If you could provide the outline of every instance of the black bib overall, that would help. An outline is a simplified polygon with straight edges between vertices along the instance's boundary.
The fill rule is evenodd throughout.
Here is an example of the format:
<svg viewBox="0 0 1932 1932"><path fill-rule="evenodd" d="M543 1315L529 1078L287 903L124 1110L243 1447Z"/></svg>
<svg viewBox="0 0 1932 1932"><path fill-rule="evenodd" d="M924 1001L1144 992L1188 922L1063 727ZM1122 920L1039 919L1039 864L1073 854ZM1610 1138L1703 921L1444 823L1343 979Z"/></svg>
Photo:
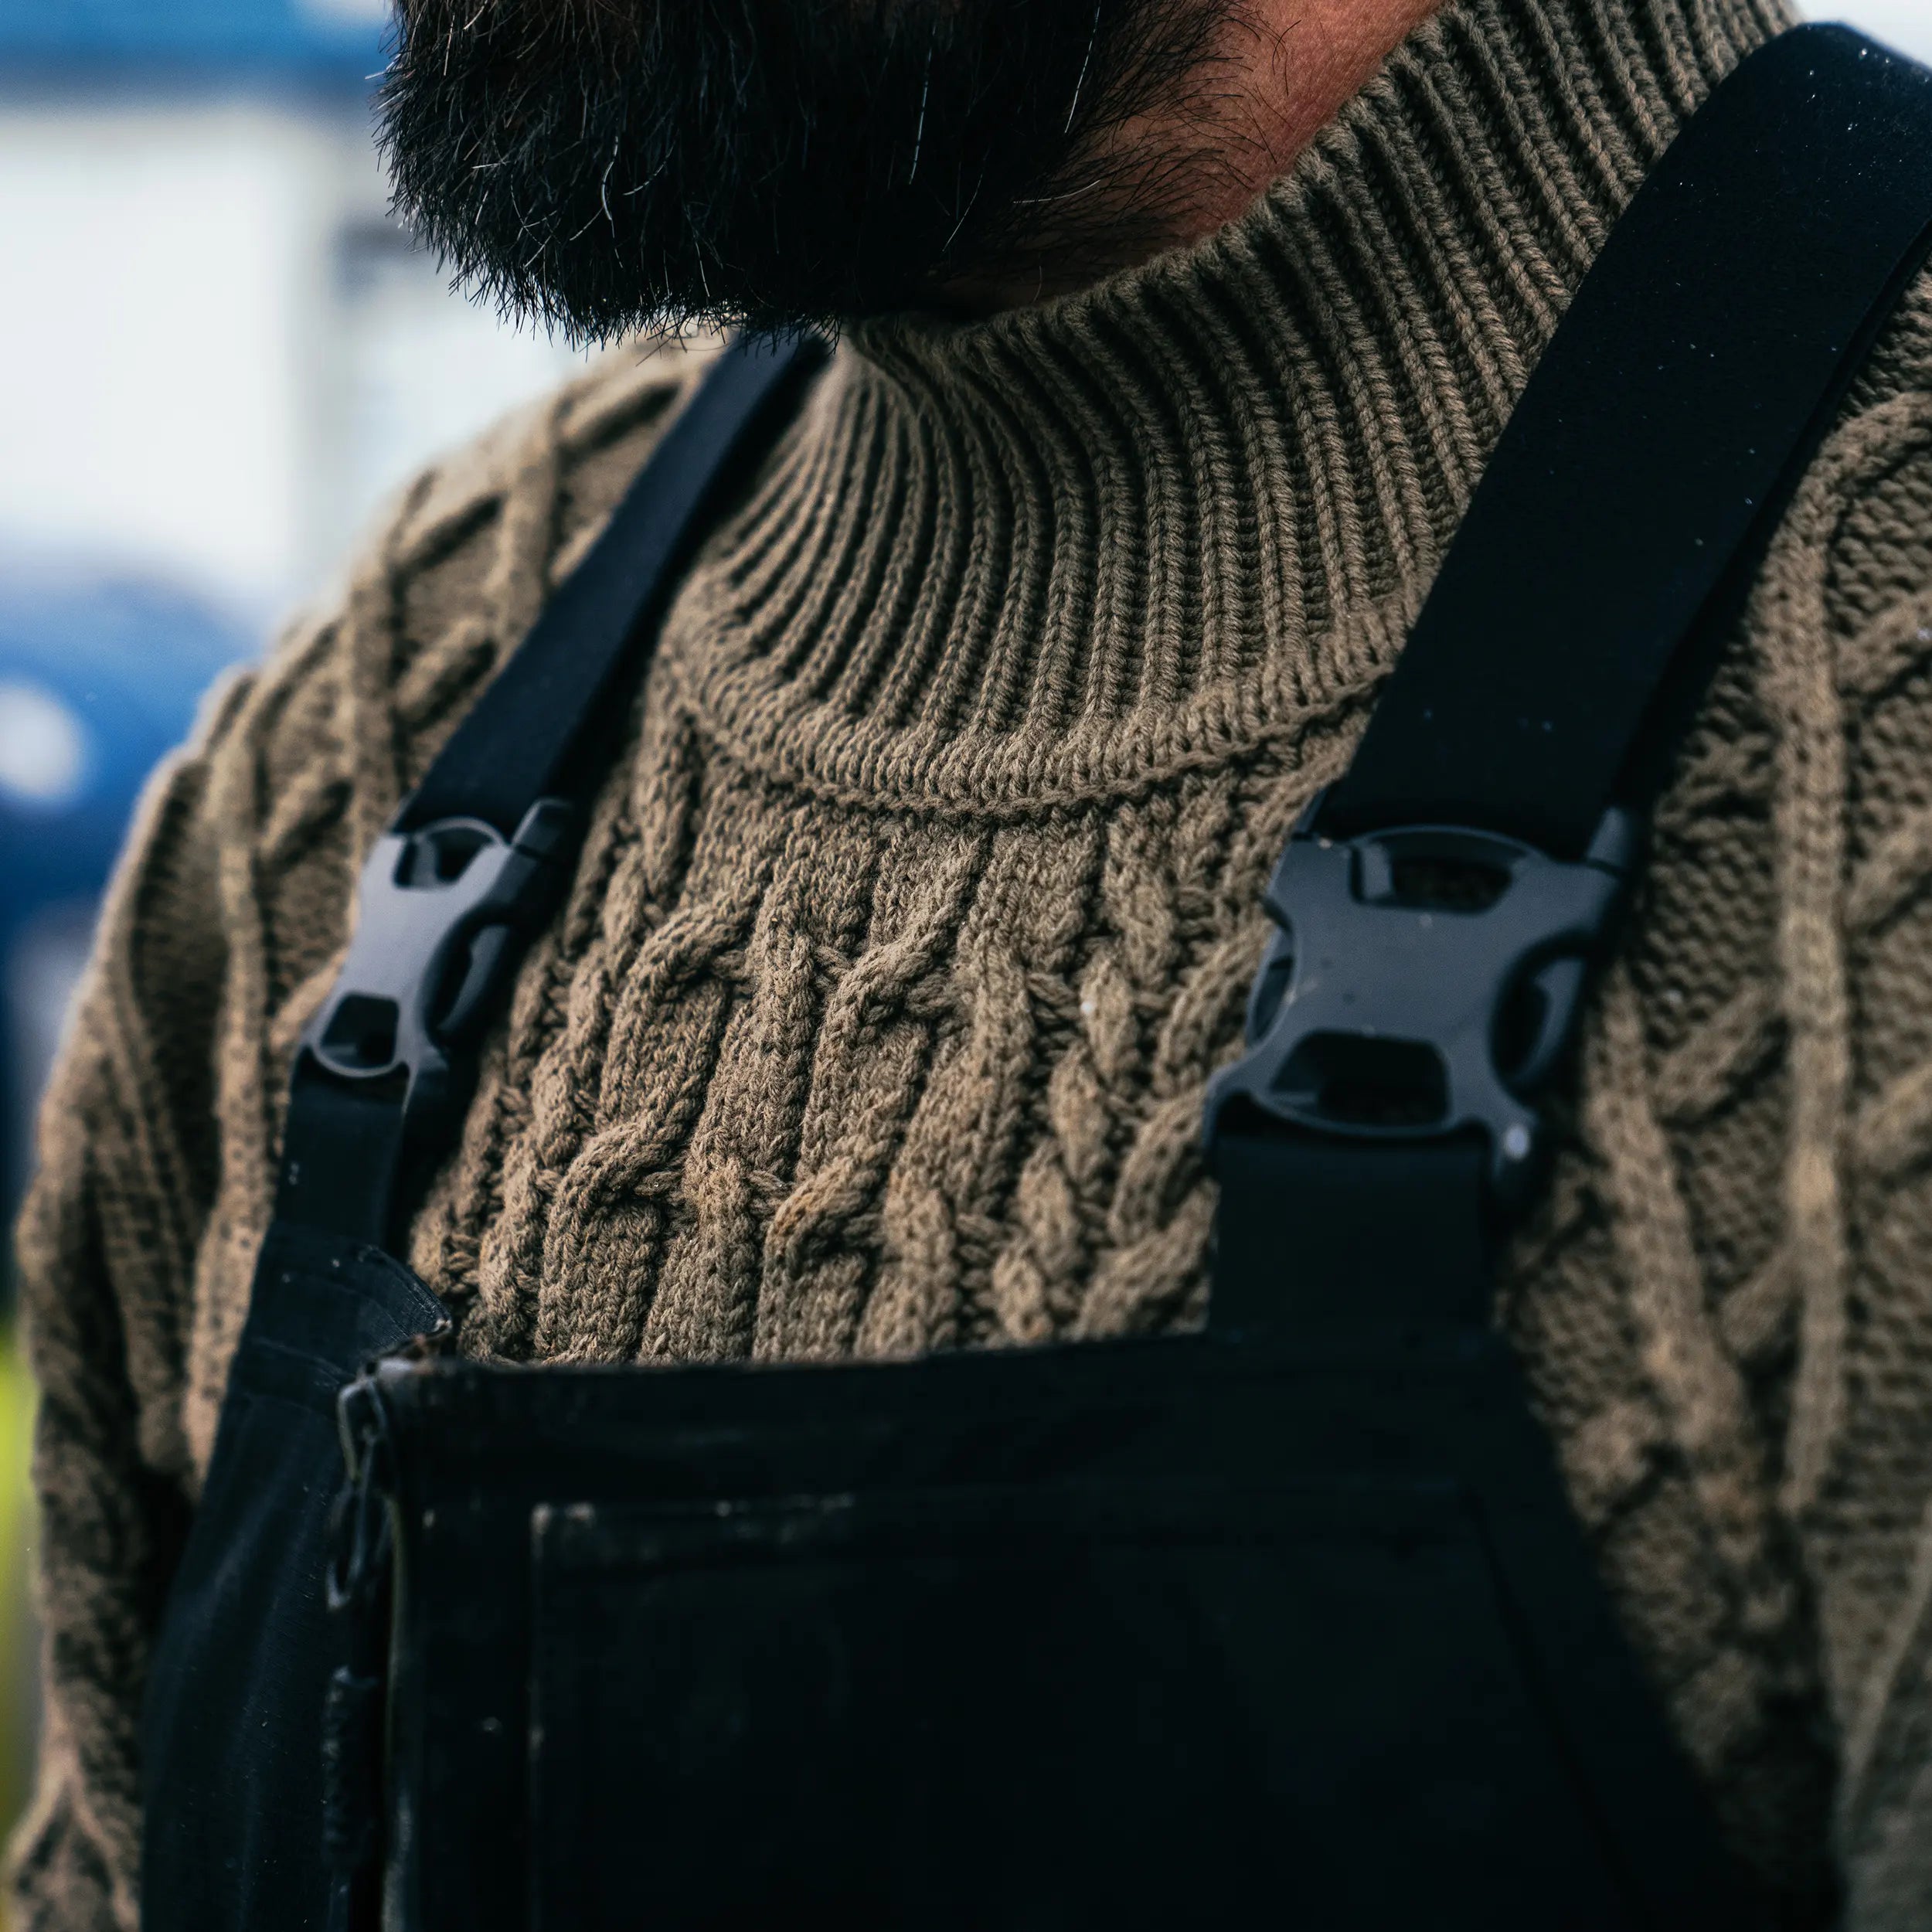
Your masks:
<svg viewBox="0 0 1932 1932"><path fill-rule="evenodd" d="M1222 1190L1210 1327L1203 1336L864 1366L587 1371L478 1366L445 1357L437 1301L386 1249L461 1114L473 1047L570 870L582 776L695 541L817 366L813 349L732 350L367 862L350 956L298 1060L279 1195L199 1512L164 1617L145 1710L145 1922L155 1932L753 1927L1114 1928L1247 1920L1339 1929L1742 1927L1754 1914L1616 1627L1488 1302L1496 1241L1535 1189L1543 1131L1534 1102L1559 1066L1634 861L1638 826L1783 505L1876 330L1923 255L1932 181L1932 79L1838 29L1791 32L1747 62L1682 135L1611 239L1510 425L1349 774L1304 816L1267 893L1278 928L1250 1002L1248 1054L1213 1083L1206 1133Z"/></svg>

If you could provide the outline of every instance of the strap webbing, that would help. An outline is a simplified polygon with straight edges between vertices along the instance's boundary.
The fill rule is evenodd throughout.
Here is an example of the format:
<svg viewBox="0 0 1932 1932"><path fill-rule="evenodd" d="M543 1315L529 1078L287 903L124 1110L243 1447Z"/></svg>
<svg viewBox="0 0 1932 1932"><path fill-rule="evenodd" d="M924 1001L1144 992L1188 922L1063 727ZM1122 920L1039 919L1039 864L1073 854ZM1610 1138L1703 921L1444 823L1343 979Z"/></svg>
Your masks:
<svg viewBox="0 0 1932 1932"><path fill-rule="evenodd" d="M1487 1148L1471 1137L1395 1143L1373 1148L1311 1137L1290 1146L1270 1134L1235 1131L1223 1135L1215 1151L1220 1196L1216 1222L1213 1318L1216 1328L1246 1330L1284 1318L1345 1313L1400 1320L1439 1316L1474 1321L1484 1318L1492 1284L1493 1245L1486 1208Z"/></svg>
<svg viewBox="0 0 1932 1932"><path fill-rule="evenodd" d="M1467 825L1519 840L1566 862L1583 856L1612 805L1641 809L1652 801L1781 515L1877 334L1932 245L1932 75L1838 26L1794 29L1750 56L1696 114L1638 192L1585 279L1509 423L1348 773L1321 803L1313 830L1334 841L1411 825ZM1500 1229L1484 1201L1484 1160L1449 1143L1345 1138L1251 1123L1222 1134L1214 1154L1223 1182L1214 1317L1226 1325L1325 1311L1414 1312L1418 1284L1435 1284L1434 1309L1463 1312Z"/></svg>
<svg viewBox="0 0 1932 1932"><path fill-rule="evenodd" d="M1839 26L1791 30L1750 56L1689 123L1634 197L1587 275L1502 437L1349 770L1327 798L1320 829L1337 837L1398 824L1465 824L1515 836L1560 858L1580 857L1611 804L1646 804L1786 503L1881 326L1932 241L1932 74Z"/></svg>
<svg viewBox="0 0 1932 1932"><path fill-rule="evenodd" d="M723 500L787 418L799 383L824 361L823 344L810 337L779 345L740 340L730 347L670 427L590 552L549 601L532 630L455 730L420 784L399 809L392 830L365 866L353 945L340 979L294 1058L276 1211L280 1219L383 1243L395 1239L424 1180L457 1130L473 1075L475 1041L508 992L519 949L569 876L581 818L566 805L584 799L606 769L611 740L671 594ZM448 821L481 821L517 849L500 870L520 886L502 904L447 889L435 865L407 878L391 849L429 845ZM330 1036L346 1020L350 1036L359 1004L364 1039L332 1047ZM451 990L464 983L463 1023L452 1022Z"/></svg>
<svg viewBox="0 0 1932 1932"><path fill-rule="evenodd" d="M801 377L821 365L825 350L815 338L782 342L739 340L729 349L669 427L596 545L550 598L527 637L462 720L397 816L396 828L406 832L447 818L480 818L509 838L539 798L580 798L602 777L610 725L639 674L638 648L653 630L747 451L760 451Z"/></svg>

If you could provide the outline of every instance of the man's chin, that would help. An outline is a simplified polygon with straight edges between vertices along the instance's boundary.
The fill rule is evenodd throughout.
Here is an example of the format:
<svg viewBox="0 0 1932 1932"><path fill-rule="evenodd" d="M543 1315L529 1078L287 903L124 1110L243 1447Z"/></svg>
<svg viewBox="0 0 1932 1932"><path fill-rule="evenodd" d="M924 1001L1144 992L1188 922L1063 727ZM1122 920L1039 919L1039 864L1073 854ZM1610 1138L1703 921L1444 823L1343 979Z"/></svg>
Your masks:
<svg viewBox="0 0 1932 1932"><path fill-rule="evenodd" d="M1164 227L1164 209L1117 131L1199 74L1233 0L906 0L832 17L811 0L645 0L624 14L577 0L498 0L478 14L471 0L410 0L380 109L399 209L467 284L511 311L590 339L693 323L773 328L837 322L915 305L984 309L1066 287Z"/></svg>

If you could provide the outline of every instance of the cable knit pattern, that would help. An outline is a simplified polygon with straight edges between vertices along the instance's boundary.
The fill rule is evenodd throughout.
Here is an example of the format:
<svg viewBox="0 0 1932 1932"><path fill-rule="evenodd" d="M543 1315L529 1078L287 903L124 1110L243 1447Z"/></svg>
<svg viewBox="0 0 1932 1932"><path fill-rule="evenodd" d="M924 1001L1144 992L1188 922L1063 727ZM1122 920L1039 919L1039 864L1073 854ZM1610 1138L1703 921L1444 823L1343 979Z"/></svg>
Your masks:
<svg viewBox="0 0 1932 1932"><path fill-rule="evenodd" d="M1451 0L1253 212L1218 237L1072 299L974 325L906 318L857 329L683 587L595 815L572 894L524 967L460 1141L416 1224L412 1260L451 1305L465 1349L519 1361L876 1355L1175 1328L1201 1316L1213 1199L1196 1141L1204 1082L1236 1049L1267 869L1310 791L1340 771L1510 406L1617 212L1688 111L1781 17L1760 0ZM1638 913L1594 1007L1553 1189L1514 1254L1501 1302L1611 1591L1736 1846L1777 1892L1781 1923L1896 1932L1932 1923L1932 298L1920 289L1888 332L1793 506L1663 802ZM618 357L407 492L338 599L221 699L145 805L55 1090L21 1249L38 1374L50 1714L38 1808L16 1842L16 1880L31 1932L136 1925L138 1695L158 1602L207 1458L269 1197L287 1060L341 956L359 855L636 471L702 359Z"/></svg>

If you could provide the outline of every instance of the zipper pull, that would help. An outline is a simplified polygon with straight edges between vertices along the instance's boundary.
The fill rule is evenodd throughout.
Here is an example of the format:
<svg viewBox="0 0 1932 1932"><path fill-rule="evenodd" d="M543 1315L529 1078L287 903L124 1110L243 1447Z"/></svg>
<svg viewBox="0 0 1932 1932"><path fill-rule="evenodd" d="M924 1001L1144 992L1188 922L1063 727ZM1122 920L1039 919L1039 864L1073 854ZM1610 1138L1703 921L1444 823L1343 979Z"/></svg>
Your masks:
<svg viewBox="0 0 1932 1932"><path fill-rule="evenodd" d="M374 1926L382 1832L387 1618L392 1548L389 1520L389 1454L386 1420L372 1375L366 1374L343 1390L338 1403L345 1468L333 1508L326 1596L338 1638L338 1662L326 1688L321 1730L324 1859L332 1876L328 1932L361 1932Z"/></svg>
<svg viewBox="0 0 1932 1932"><path fill-rule="evenodd" d="M387 1430L386 1417L374 1374L366 1372L345 1387L338 1399L338 1422L345 1463L345 1479L332 1510L331 1555L328 1577L328 1600L331 1611L351 1617L367 1609L386 1588L389 1560Z"/></svg>

